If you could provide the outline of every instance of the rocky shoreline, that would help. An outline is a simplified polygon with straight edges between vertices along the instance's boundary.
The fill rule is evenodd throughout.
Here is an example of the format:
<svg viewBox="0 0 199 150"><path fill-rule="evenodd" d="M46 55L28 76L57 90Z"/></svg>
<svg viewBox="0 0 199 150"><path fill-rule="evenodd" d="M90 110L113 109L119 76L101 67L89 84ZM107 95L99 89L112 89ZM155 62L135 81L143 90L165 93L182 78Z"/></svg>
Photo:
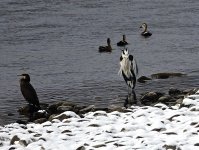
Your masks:
<svg viewBox="0 0 199 150"><path fill-rule="evenodd" d="M141 101L144 102L149 99L154 101L148 107L148 100L145 105L139 106L132 106L128 108L112 106L105 109L99 109L92 105L88 106L81 106L67 102L58 102L46 107L45 111L35 112L33 123L29 123L25 125L16 123L11 124L4 127L0 127L0 147L7 149L36 149L40 150L55 149L65 149L66 147L70 150L101 149L161 149L168 150L197 149L199 145L198 140L199 125L198 121L199 101L199 89L184 90L170 89L167 95L163 95L156 92L149 92L142 96ZM182 101L178 100L185 96Z"/></svg>
<svg viewBox="0 0 199 150"><path fill-rule="evenodd" d="M41 104L42 110L38 111L32 112L31 116L31 120L26 121L18 120L17 123L26 124L30 122L39 123L43 123L47 121L51 121L55 118L54 117L66 111L71 111L83 118L85 113L99 111L104 111L108 113L116 111L121 112L129 112L129 109L132 105L137 106L137 105L142 106L154 106L158 107L157 104L161 103L172 109L178 109L182 107L191 107L191 105L186 105L186 106L182 103L184 98L190 95L194 94L199 90L198 88L182 90L177 89L173 88L169 88L168 93L162 93L154 91L147 92L142 94L140 98L135 101L132 97L129 97L126 102L126 107L123 106L111 105L104 108L96 107L95 105L81 106L77 104L71 102L65 101L61 101L54 103L50 105L45 104ZM17 111L22 115L24 115L28 117L30 116L31 108L28 104L27 106L22 107ZM67 117L65 116L60 116L57 118L61 121Z"/></svg>
<svg viewBox="0 0 199 150"><path fill-rule="evenodd" d="M152 91L143 93L139 96L138 100L134 94L133 92L133 95L129 95L126 100L124 104L124 107L122 106L111 105L104 108L96 107L95 105L81 106L72 102L66 100L62 101L59 101L50 105L46 104L41 104L41 106L42 110L38 111L34 108L28 105L21 107L18 111L20 115L23 115L28 117L29 119L26 121L18 120L15 122L22 124L26 124L30 122L38 123L42 123L48 121L52 121L53 117L58 115L66 111L71 111L77 114L81 117L83 117L83 114L90 112L99 111L104 111L108 113L111 112L115 111L122 112L129 112L128 108L132 106L132 105L139 106L154 106L159 103L165 104L167 106L171 108L179 108L184 106L182 103L183 99L189 95L195 94L198 89L199 88L180 90L181 89L171 88L165 93L163 93L156 91ZM166 72L164 73L160 73L152 74L150 77L142 76L136 80L141 83L145 83L148 81L156 79L162 79L164 80L169 78L186 76L185 75L187 74L180 73L176 73L172 72L170 73Z"/></svg>

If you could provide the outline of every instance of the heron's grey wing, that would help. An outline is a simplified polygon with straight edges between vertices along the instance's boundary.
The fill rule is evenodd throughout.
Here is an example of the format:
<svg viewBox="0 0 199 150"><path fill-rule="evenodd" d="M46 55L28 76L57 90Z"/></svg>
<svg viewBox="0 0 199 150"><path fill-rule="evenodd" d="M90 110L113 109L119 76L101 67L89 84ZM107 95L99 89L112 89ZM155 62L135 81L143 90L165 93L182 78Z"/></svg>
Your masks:
<svg viewBox="0 0 199 150"><path fill-rule="evenodd" d="M129 55L129 59L131 62L131 72L134 72L134 75L137 76L138 74L138 68L137 63L134 57L132 56L134 55Z"/></svg>
<svg viewBox="0 0 199 150"><path fill-rule="evenodd" d="M21 90L22 94L27 101L32 104L39 106L39 102L37 94L35 90L31 84L29 83L25 84L22 84L21 86Z"/></svg>
<svg viewBox="0 0 199 150"><path fill-rule="evenodd" d="M135 59L135 57L132 62L134 73L136 77L138 74L138 68L137 63Z"/></svg>

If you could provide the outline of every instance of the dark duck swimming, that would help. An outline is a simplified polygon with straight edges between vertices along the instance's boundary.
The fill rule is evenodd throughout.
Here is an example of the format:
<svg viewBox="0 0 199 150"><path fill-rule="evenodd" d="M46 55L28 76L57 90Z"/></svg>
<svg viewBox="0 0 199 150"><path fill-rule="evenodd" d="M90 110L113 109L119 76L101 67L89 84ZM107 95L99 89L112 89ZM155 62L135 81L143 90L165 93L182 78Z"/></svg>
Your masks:
<svg viewBox="0 0 199 150"><path fill-rule="evenodd" d="M124 46L128 45L128 42L126 41L126 37L127 36L123 35L123 39L117 43L117 46Z"/></svg>
<svg viewBox="0 0 199 150"><path fill-rule="evenodd" d="M147 26L148 27L146 23L144 23L139 27L142 28L143 28L143 32L140 34L144 37L149 37L153 34L147 30Z"/></svg>
<svg viewBox="0 0 199 150"><path fill-rule="evenodd" d="M30 76L27 74L22 74L17 76L21 76L21 78L19 82L20 82L20 86L21 92L24 98L29 104L30 105L31 105L38 109L41 109L40 106L39 100L36 92L32 85L30 83Z"/></svg>
<svg viewBox="0 0 199 150"><path fill-rule="evenodd" d="M112 51L111 42L110 38L107 38L107 46L99 46L99 52L111 52Z"/></svg>

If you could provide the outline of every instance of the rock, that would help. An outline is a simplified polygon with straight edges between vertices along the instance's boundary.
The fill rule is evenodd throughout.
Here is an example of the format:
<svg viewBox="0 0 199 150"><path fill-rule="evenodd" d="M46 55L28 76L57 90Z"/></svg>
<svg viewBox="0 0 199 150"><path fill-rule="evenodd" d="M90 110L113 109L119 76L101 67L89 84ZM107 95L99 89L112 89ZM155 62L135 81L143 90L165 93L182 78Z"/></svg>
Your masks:
<svg viewBox="0 0 199 150"><path fill-rule="evenodd" d="M150 105L158 101L159 98L164 95L163 93L155 92L149 92L147 93L143 96L142 96L140 100L141 100L142 104L149 105Z"/></svg>
<svg viewBox="0 0 199 150"><path fill-rule="evenodd" d="M186 75L187 74L177 73L155 73L157 74L153 74L150 76L154 79L167 79L171 77L181 77Z"/></svg>
<svg viewBox="0 0 199 150"><path fill-rule="evenodd" d="M63 113L56 116L51 119L57 119L61 121L64 121L62 120L75 117L79 118L79 116L73 112L74 113L70 112L69 113L65 112L67 113Z"/></svg>
<svg viewBox="0 0 199 150"><path fill-rule="evenodd" d="M172 98L171 96L161 96L158 100L158 102L165 103L169 102Z"/></svg>
<svg viewBox="0 0 199 150"><path fill-rule="evenodd" d="M42 118L47 118L48 117L48 113L45 111L37 111L39 112L35 112L33 115L33 120L36 120Z"/></svg>
<svg viewBox="0 0 199 150"><path fill-rule="evenodd" d="M48 120L45 118L40 118L36 120L34 120L34 123L39 123L40 124L46 122Z"/></svg>
<svg viewBox="0 0 199 150"><path fill-rule="evenodd" d="M13 113L9 113L6 115L10 116L14 116L14 114Z"/></svg>
<svg viewBox="0 0 199 150"><path fill-rule="evenodd" d="M63 102L62 106L68 106L75 107L77 105L71 102Z"/></svg>
<svg viewBox="0 0 199 150"><path fill-rule="evenodd" d="M195 143L194 146L199 146L199 143Z"/></svg>
<svg viewBox="0 0 199 150"><path fill-rule="evenodd" d="M18 111L20 115L24 115L30 117L30 114L32 114L38 111L39 109L32 105L25 105L27 106L20 107L18 110Z"/></svg>
<svg viewBox="0 0 199 150"><path fill-rule="evenodd" d="M195 89L187 89L182 91L183 94L186 95L192 95L196 93L199 89L197 88L193 88Z"/></svg>
<svg viewBox="0 0 199 150"><path fill-rule="evenodd" d="M13 136L10 142L10 146L11 145L15 144L15 142L20 140L18 136L16 135L14 136Z"/></svg>
<svg viewBox="0 0 199 150"><path fill-rule="evenodd" d="M183 92L179 90L174 88L170 88L168 93L170 94L168 95L177 95L182 93Z"/></svg>
<svg viewBox="0 0 199 150"><path fill-rule="evenodd" d="M104 144L100 144L92 146L95 148L106 147L106 145Z"/></svg>
<svg viewBox="0 0 199 150"><path fill-rule="evenodd" d="M144 83L149 80L153 80L151 78L144 76L142 76L136 80L139 81L137 82Z"/></svg>
<svg viewBox="0 0 199 150"><path fill-rule="evenodd" d="M18 110L19 114L22 115L29 116L26 114L29 114L29 106L27 104L26 106L20 107Z"/></svg>
<svg viewBox="0 0 199 150"><path fill-rule="evenodd" d="M58 113L57 112L57 108L63 104L65 102L62 101L60 102L58 102L53 104L48 107L48 111L52 114Z"/></svg>
<svg viewBox="0 0 199 150"><path fill-rule="evenodd" d="M59 114L52 114L48 119L48 121L53 121L51 120L55 119L53 118Z"/></svg>
<svg viewBox="0 0 199 150"><path fill-rule="evenodd" d="M83 146L81 146L76 149L77 150L85 150L87 149Z"/></svg>
<svg viewBox="0 0 199 150"><path fill-rule="evenodd" d="M24 140L19 140L19 144L25 147L28 145L26 141Z"/></svg>
<svg viewBox="0 0 199 150"><path fill-rule="evenodd" d="M110 105L108 108L108 112L118 111L119 112L132 112L124 107L114 105Z"/></svg>
<svg viewBox="0 0 199 150"><path fill-rule="evenodd" d="M79 111L81 113L86 113L92 111L96 110L95 109L95 105L89 105L88 107L84 108Z"/></svg>
<svg viewBox="0 0 199 150"><path fill-rule="evenodd" d="M16 123L21 124L27 124L29 122L21 120L17 120Z"/></svg>
<svg viewBox="0 0 199 150"><path fill-rule="evenodd" d="M182 150L179 148L175 145L166 145L166 144L162 147L165 148L167 150Z"/></svg>
<svg viewBox="0 0 199 150"><path fill-rule="evenodd" d="M73 132L69 130L65 130L61 132L62 134L65 133L69 133Z"/></svg>
<svg viewBox="0 0 199 150"><path fill-rule="evenodd" d="M73 109L73 107L71 106L67 106L65 105L63 106L64 105L60 106L57 108L57 112L60 113L67 111L72 111Z"/></svg>

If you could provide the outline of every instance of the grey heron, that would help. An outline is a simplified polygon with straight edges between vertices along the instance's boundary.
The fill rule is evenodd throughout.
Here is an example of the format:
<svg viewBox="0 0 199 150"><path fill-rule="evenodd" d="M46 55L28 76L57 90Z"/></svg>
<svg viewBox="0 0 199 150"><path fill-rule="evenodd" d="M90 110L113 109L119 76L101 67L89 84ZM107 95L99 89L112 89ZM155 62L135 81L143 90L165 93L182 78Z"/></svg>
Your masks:
<svg viewBox="0 0 199 150"><path fill-rule="evenodd" d="M128 86L128 90L129 92L129 88L132 89L133 92L136 84L136 77L138 74L138 69L136 61L134 57L132 56L134 55L130 55L127 49L123 49L122 52L120 59L120 67L119 74L122 75L125 81Z"/></svg>
<svg viewBox="0 0 199 150"><path fill-rule="evenodd" d="M147 30L147 24L145 23L141 23L143 24L139 27L144 29L142 33L141 34L142 36L147 37L149 37L153 34Z"/></svg>
<svg viewBox="0 0 199 150"><path fill-rule="evenodd" d="M117 46L124 46L128 45L128 42L126 41L126 37L127 36L123 35L123 39L117 43Z"/></svg>
<svg viewBox="0 0 199 150"><path fill-rule="evenodd" d="M99 52L111 52L112 51L111 42L110 38L107 38L107 46L99 46Z"/></svg>
<svg viewBox="0 0 199 150"><path fill-rule="evenodd" d="M40 106L38 97L36 92L32 85L30 83L30 76L27 74L22 74L17 76L21 76L20 82L20 86L21 92L26 101L30 104L28 105L32 105L37 108L40 109Z"/></svg>

